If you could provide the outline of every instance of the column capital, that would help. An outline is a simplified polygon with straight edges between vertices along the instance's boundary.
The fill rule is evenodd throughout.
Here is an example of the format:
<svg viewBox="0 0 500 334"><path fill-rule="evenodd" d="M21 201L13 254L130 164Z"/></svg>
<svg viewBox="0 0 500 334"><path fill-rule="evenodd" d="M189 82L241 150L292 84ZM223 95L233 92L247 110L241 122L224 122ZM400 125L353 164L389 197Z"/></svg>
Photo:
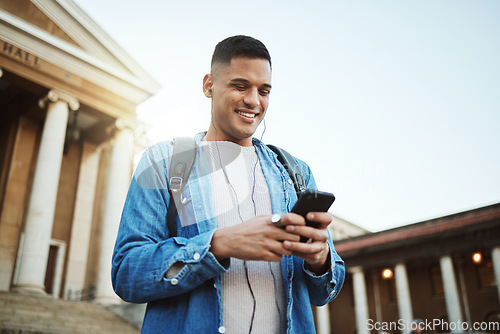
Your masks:
<svg viewBox="0 0 500 334"><path fill-rule="evenodd" d="M134 131L137 127L137 122L136 122L133 120L124 118L120 118L115 121L114 125L116 129L121 131L125 130L129 130Z"/></svg>
<svg viewBox="0 0 500 334"><path fill-rule="evenodd" d="M133 132L137 129L138 125L136 120L129 118L119 118L115 120L115 122L110 125L106 128L106 133L111 137L113 137L117 135L117 133L128 130L128 131Z"/></svg>
<svg viewBox="0 0 500 334"><path fill-rule="evenodd" d="M69 109L75 111L79 109L80 105L79 101L76 98L69 94L57 89L51 89L47 94L46 96L42 97L39 101L39 106L41 109L45 109L47 102L51 102L54 103L60 101L62 101L68 104Z"/></svg>

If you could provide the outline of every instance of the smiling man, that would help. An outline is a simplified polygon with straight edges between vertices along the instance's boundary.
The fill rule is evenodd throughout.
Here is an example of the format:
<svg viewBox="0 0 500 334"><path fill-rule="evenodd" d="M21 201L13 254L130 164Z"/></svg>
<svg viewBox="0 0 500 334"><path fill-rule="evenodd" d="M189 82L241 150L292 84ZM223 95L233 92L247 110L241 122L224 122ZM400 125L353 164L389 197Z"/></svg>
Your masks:
<svg viewBox="0 0 500 334"><path fill-rule="evenodd" d="M311 304L323 305L334 299L342 288L345 272L344 263L336 253L327 230L332 218L328 213L310 212L307 219L318 224L317 228L306 226L304 218L289 212L297 198L293 185L285 169L270 149L253 135L265 116L271 91L271 59L266 47L259 40L246 36L233 36L222 41L215 47L210 73L203 77L203 92L211 101L211 121L207 131L195 136L196 161L179 201L176 232L170 231L165 221L169 207L171 193L167 182L173 150L172 142L159 143L146 150L134 174L124 208L113 256L112 279L115 290L120 297L129 302L148 303L142 329L143 333L315 333ZM309 167L297 158L307 188L315 189L316 185ZM301 236L310 240L306 243L299 242Z"/></svg>

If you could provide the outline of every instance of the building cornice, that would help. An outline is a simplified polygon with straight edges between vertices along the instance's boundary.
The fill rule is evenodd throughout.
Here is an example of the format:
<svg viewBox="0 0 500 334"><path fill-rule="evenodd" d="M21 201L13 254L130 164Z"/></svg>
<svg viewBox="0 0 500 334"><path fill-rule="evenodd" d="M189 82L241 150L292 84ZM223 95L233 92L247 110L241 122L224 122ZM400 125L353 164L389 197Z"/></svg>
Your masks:
<svg viewBox="0 0 500 334"><path fill-rule="evenodd" d="M409 244L413 238L415 240L438 235L442 236L445 233L451 234L455 231L461 231L463 233L470 228L484 223L487 224L491 222L500 220L500 203L493 205L459 213L422 222L404 226L388 230L360 236L339 241L335 245L337 252L345 254L363 249L363 252L368 252L371 248L375 249L380 247L389 248L393 245L395 246L403 242Z"/></svg>
<svg viewBox="0 0 500 334"><path fill-rule="evenodd" d="M30 53L35 56L52 63L74 75L95 83L102 87L138 104L151 96L159 89L159 85L153 80L145 80L144 76L138 77L120 67L111 64L90 53L52 35L46 31L35 26L5 11L0 9L0 38L9 43Z"/></svg>

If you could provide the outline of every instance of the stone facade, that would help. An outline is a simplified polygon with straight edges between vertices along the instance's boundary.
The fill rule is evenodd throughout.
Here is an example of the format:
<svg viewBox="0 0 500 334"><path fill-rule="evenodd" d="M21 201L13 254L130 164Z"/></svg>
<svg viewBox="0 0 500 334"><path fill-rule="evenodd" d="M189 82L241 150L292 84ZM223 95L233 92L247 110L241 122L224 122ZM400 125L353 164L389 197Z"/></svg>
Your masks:
<svg viewBox="0 0 500 334"><path fill-rule="evenodd" d="M0 291L13 291L52 295L57 298L66 298L90 286L95 286L95 299L105 304L122 303L113 291L110 282L110 252L113 246L122 206L132 171L134 143L140 141L135 109L137 105L155 93L159 88L158 84L71 0L53 1L22 0L16 1L0 0L0 147Z"/></svg>

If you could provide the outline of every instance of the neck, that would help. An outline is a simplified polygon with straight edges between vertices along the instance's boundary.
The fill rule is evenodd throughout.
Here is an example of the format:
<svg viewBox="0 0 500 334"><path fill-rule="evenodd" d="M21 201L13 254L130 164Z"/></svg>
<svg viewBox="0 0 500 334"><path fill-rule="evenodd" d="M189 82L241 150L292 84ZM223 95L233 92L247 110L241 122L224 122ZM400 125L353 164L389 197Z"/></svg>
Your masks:
<svg viewBox="0 0 500 334"><path fill-rule="evenodd" d="M253 146L252 137L244 138L242 139L234 138L227 136L221 136L216 129L212 126L211 125L206 134L202 139L202 141L227 141L232 142L241 146Z"/></svg>

